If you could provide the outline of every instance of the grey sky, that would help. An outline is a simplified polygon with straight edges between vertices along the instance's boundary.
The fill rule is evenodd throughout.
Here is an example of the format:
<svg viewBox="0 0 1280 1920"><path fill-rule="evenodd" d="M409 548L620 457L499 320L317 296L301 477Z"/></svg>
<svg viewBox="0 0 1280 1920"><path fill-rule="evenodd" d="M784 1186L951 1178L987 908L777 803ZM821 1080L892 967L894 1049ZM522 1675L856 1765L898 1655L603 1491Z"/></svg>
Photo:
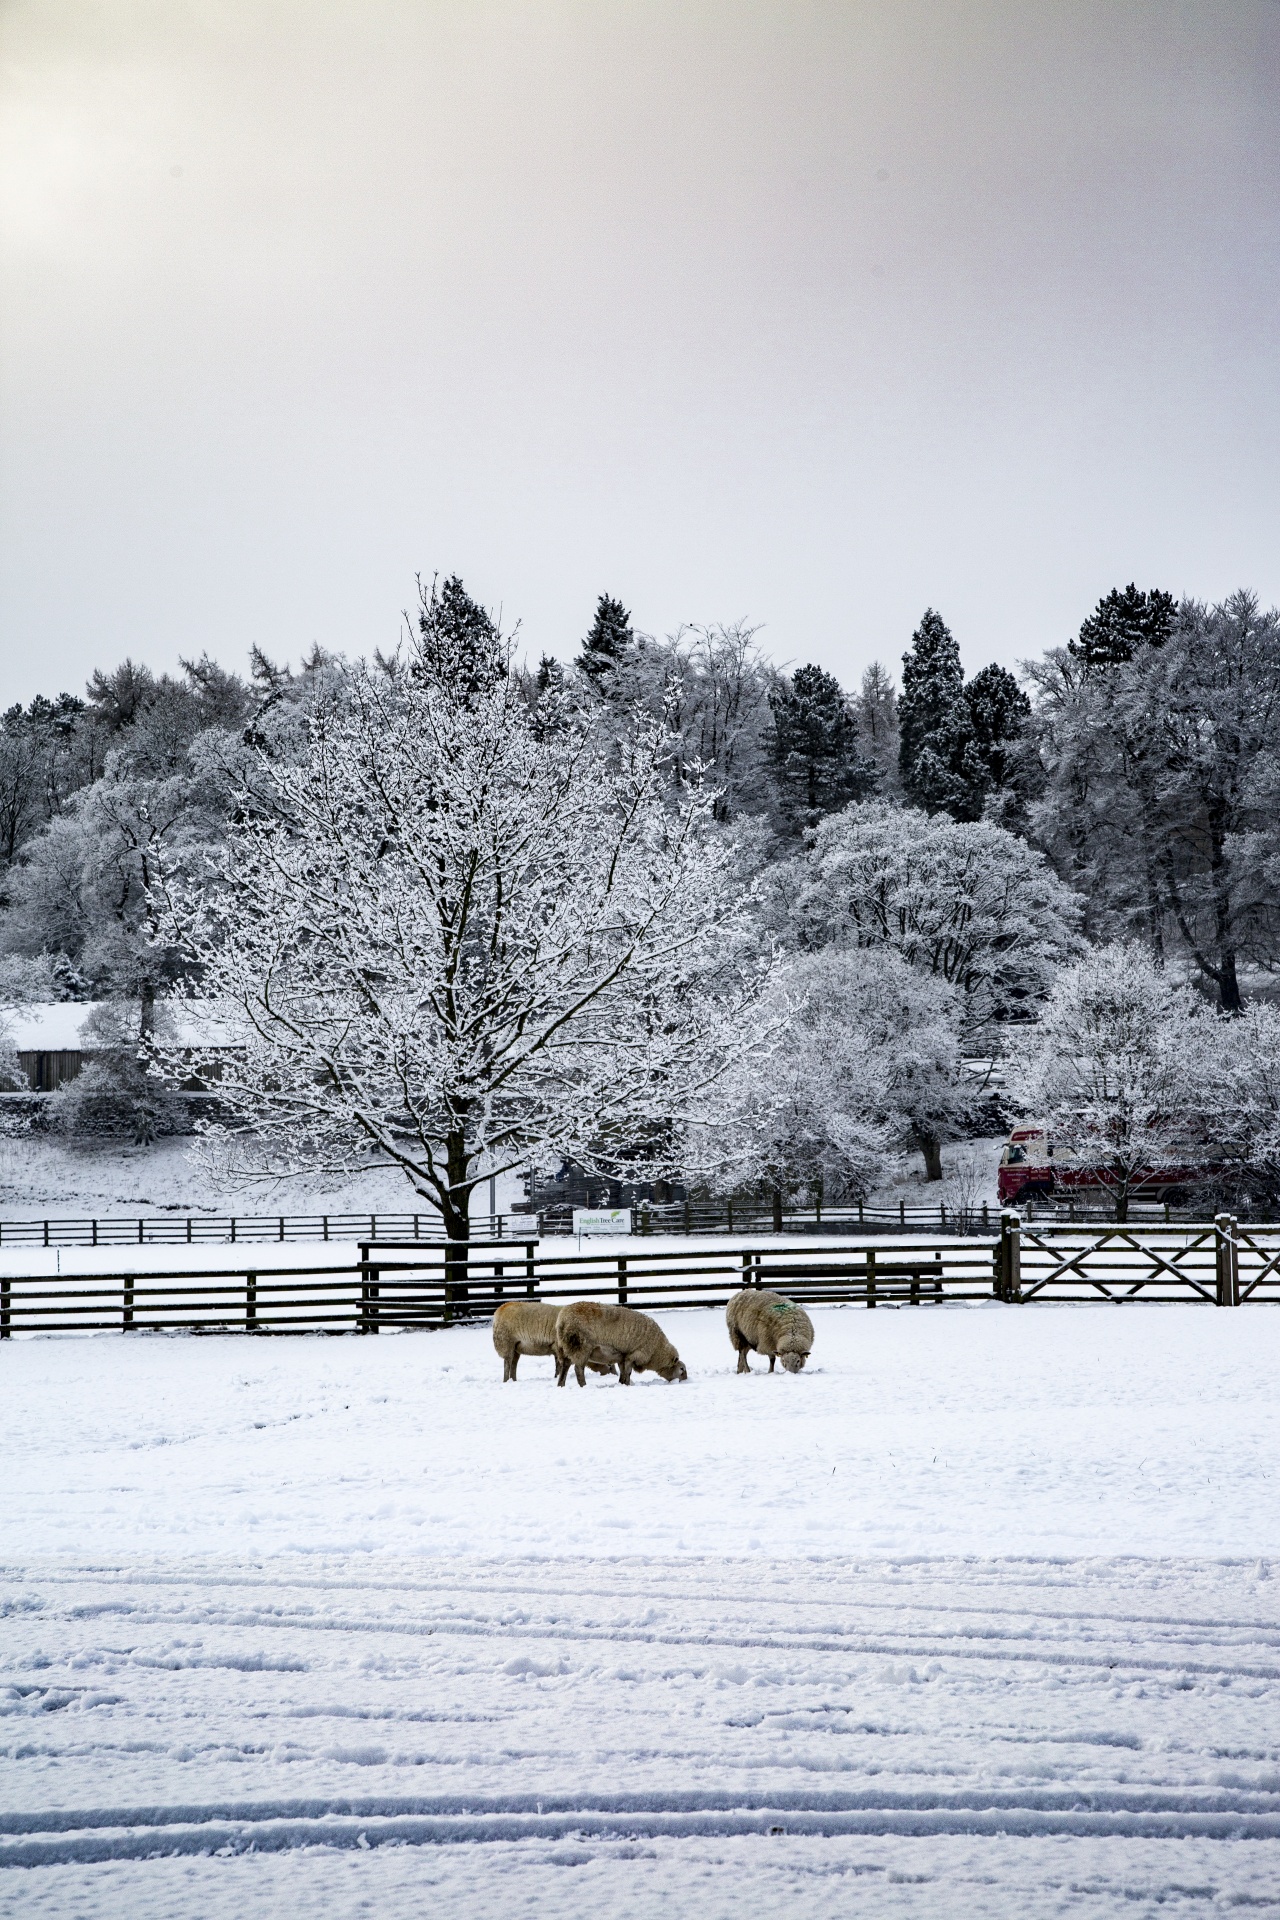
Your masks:
<svg viewBox="0 0 1280 1920"><path fill-rule="evenodd" d="M521 621L528 649L571 652L602 589L623 597L645 629L750 615L776 657L819 660L851 683L874 656L894 666L926 603L944 612L972 669L1062 640L1105 589L1131 579L1215 598L1241 583L1279 599L1280 7L1275 0L992 1L446 0L9 0L0 10L3 203L3 702L69 686L128 652L159 667L204 648L238 666L252 641L290 658L314 641L352 651L390 643L417 571L459 571L475 594Z"/></svg>

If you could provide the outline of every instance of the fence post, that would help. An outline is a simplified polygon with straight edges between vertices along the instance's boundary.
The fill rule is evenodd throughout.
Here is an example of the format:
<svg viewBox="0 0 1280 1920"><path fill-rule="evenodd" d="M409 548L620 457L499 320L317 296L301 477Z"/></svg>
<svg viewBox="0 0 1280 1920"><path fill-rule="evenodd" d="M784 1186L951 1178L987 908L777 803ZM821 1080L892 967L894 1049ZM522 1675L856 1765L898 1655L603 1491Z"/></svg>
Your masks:
<svg viewBox="0 0 1280 1920"><path fill-rule="evenodd" d="M905 1229L905 1199L900 1199L899 1207L900 1221L900 1227Z"/></svg>
<svg viewBox="0 0 1280 1920"><path fill-rule="evenodd" d="M0 1339L8 1339L10 1335L11 1309L11 1283L9 1277L0 1277Z"/></svg>
<svg viewBox="0 0 1280 1920"><path fill-rule="evenodd" d="M776 1233L782 1233L782 1198L780 1190L775 1188L772 1197L772 1230Z"/></svg>
<svg viewBox="0 0 1280 1920"><path fill-rule="evenodd" d="M284 1230L285 1226L284 1218L279 1216L279 1240L283 1243L285 1236Z"/></svg>
<svg viewBox="0 0 1280 1920"><path fill-rule="evenodd" d="M741 1256L742 1264L742 1284L744 1288L752 1285L753 1263L751 1251L744 1251Z"/></svg>
<svg viewBox="0 0 1280 1920"><path fill-rule="evenodd" d="M876 1305L876 1254L874 1248L868 1248L866 1259L867 1283L867 1309L873 1309Z"/></svg>
<svg viewBox="0 0 1280 1920"><path fill-rule="evenodd" d="M1008 1302L1021 1300L1021 1260L1020 1237L1021 1220L1016 1213L1005 1211L1001 1215L1000 1241L996 1251L996 1297Z"/></svg>
<svg viewBox="0 0 1280 1920"><path fill-rule="evenodd" d="M1217 1287L1217 1305L1222 1306L1239 1306L1238 1265L1238 1247L1235 1236L1237 1222L1233 1216L1222 1214L1215 1218L1215 1256Z"/></svg>
<svg viewBox="0 0 1280 1920"><path fill-rule="evenodd" d="M122 1327L127 1328L133 1324L134 1316L134 1276L126 1276L123 1283L123 1298Z"/></svg>
<svg viewBox="0 0 1280 1920"><path fill-rule="evenodd" d="M727 1201L726 1205L727 1209L727 1230L730 1235L733 1231L733 1204L731 1196Z"/></svg>
<svg viewBox="0 0 1280 1920"><path fill-rule="evenodd" d="M627 1306L627 1262L625 1257L618 1257L618 1305Z"/></svg>
<svg viewBox="0 0 1280 1920"><path fill-rule="evenodd" d="M49 1236L49 1223L47 1219L43 1222L43 1244L46 1248L50 1245Z"/></svg>
<svg viewBox="0 0 1280 1920"><path fill-rule="evenodd" d="M372 1267L366 1269L365 1284L362 1290L362 1332L376 1334L380 1331L378 1302L380 1295L380 1269Z"/></svg>
<svg viewBox="0 0 1280 1920"><path fill-rule="evenodd" d="M256 1301L256 1273L251 1272L246 1274L246 1325L251 1328L255 1327L257 1318Z"/></svg>
<svg viewBox="0 0 1280 1920"><path fill-rule="evenodd" d="M138 1244L144 1244L144 1222L142 1218L138 1219Z"/></svg>
<svg viewBox="0 0 1280 1920"><path fill-rule="evenodd" d="M526 1294L531 1297L535 1294L535 1285L534 1248L536 1243L532 1241L525 1241L526 1255Z"/></svg>
<svg viewBox="0 0 1280 1920"><path fill-rule="evenodd" d="M329 1238L329 1218L327 1214L322 1217L322 1237L323 1241L327 1242Z"/></svg>
<svg viewBox="0 0 1280 1920"><path fill-rule="evenodd" d="M984 1232L989 1230L989 1204L984 1201L982 1208L982 1224Z"/></svg>

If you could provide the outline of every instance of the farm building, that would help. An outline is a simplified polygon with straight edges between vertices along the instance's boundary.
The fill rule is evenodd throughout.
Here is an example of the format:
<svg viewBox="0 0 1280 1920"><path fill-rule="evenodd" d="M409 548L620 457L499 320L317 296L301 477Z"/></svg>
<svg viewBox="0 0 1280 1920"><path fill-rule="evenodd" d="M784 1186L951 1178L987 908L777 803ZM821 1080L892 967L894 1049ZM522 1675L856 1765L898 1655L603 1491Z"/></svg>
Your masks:
<svg viewBox="0 0 1280 1920"><path fill-rule="evenodd" d="M131 1011L117 1003L95 1001L24 1004L0 1010L0 1034L14 1049L31 1091L49 1094L76 1078L105 1043L96 1031L111 1016ZM182 1002L176 1007L162 1002L157 1005L158 1021L193 1064L197 1054L227 1046L226 1033L197 1002ZM196 1090L204 1083L194 1077L194 1070L180 1084Z"/></svg>

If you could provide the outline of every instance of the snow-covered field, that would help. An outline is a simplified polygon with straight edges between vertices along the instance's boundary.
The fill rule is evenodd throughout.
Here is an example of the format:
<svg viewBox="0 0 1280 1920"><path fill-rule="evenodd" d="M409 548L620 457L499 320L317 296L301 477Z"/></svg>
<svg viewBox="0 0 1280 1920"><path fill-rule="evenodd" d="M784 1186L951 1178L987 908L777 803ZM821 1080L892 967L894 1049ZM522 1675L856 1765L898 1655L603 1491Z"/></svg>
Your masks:
<svg viewBox="0 0 1280 1920"><path fill-rule="evenodd" d="M1 1350L0 1915L115 1916L517 1914L562 1905L587 1914L1133 1915L1280 1908L1280 1616L1270 1562L1280 1562L1280 1317L1258 1309L1049 1307L1023 1312L996 1306L818 1313L815 1359L803 1375L739 1378L719 1315L668 1316L691 1380L555 1389L545 1360L505 1389L485 1328L367 1340L101 1337L12 1341Z"/></svg>

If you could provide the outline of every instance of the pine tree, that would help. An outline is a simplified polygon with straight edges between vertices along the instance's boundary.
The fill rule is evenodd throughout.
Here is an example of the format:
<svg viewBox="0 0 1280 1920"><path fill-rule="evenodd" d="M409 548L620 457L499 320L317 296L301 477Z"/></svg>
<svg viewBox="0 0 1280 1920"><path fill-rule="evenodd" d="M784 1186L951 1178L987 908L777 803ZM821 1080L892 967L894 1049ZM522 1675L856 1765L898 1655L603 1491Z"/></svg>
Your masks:
<svg viewBox="0 0 1280 1920"><path fill-rule="evenodd" d="M1171 631L1176 610L1174 596L1157 588L1143 593L1131 582L1126 588L1109 592L1082 625L1077 638L1068 642L1068 652L1080 663L1081 671L1088 677L1127 663L1142 646L1162 647Z"/></svg>
<svg viewBox="0 0 1280 1920"><path fill-rule="evenodd" d="M560 661L544 652L541 657L535 678L536 693L540 696L549 692L562 693L565 685L565 675L563 666Z"/></svg>
<svg viewBox="0 0 1280 1920"><path fill-rule="evenodd" d="M989 791L995 792L1011 786L1014 771L1012 750L1030 718L1031 702L1010 672L996 663L976 674L964 689L972 723L976 750L983 764Z"/></svg>
<svg viewBox="0 0 1280 1920"><path fill-rule="evenodd" d="M768 748L784 814L795 826L812 827L825 815L869 794L876 784L876 768L861 752L857 722L838 680L814 664L799 668L789 681L785 680L768 695L774 720Z"/></svg>
<svg viewBox="0 0 1280 1920"><path fill-rule="evenodd" d="M621 602L606 594L601 594L592 626L582 642L577 664L580 670L595 682L616 669L627 659L635 644L635 635L631 625L631 615Z"/></svg>
<svg viewBox="0 0 1280 1920"><path fill-rule="evenodd" d="M989 782L976 737L973 715L965 693L964 677L957 644L941 616L931 608L926 611L903 660L903 685L899 703L900 769L907 800L930 813L946 812L959 821L979 819Z"/></svg>
<svg viewBox="0 0 1280 1920"><path fill-rule="evenodd" d="M506 654L501 635L488 613L471 598L458 575L453 575L439 588L434 578L428 593L418 581L420 601L418 623L420 643L416 664L432 681L463 703L488 694L506 672Z"/></svg>

